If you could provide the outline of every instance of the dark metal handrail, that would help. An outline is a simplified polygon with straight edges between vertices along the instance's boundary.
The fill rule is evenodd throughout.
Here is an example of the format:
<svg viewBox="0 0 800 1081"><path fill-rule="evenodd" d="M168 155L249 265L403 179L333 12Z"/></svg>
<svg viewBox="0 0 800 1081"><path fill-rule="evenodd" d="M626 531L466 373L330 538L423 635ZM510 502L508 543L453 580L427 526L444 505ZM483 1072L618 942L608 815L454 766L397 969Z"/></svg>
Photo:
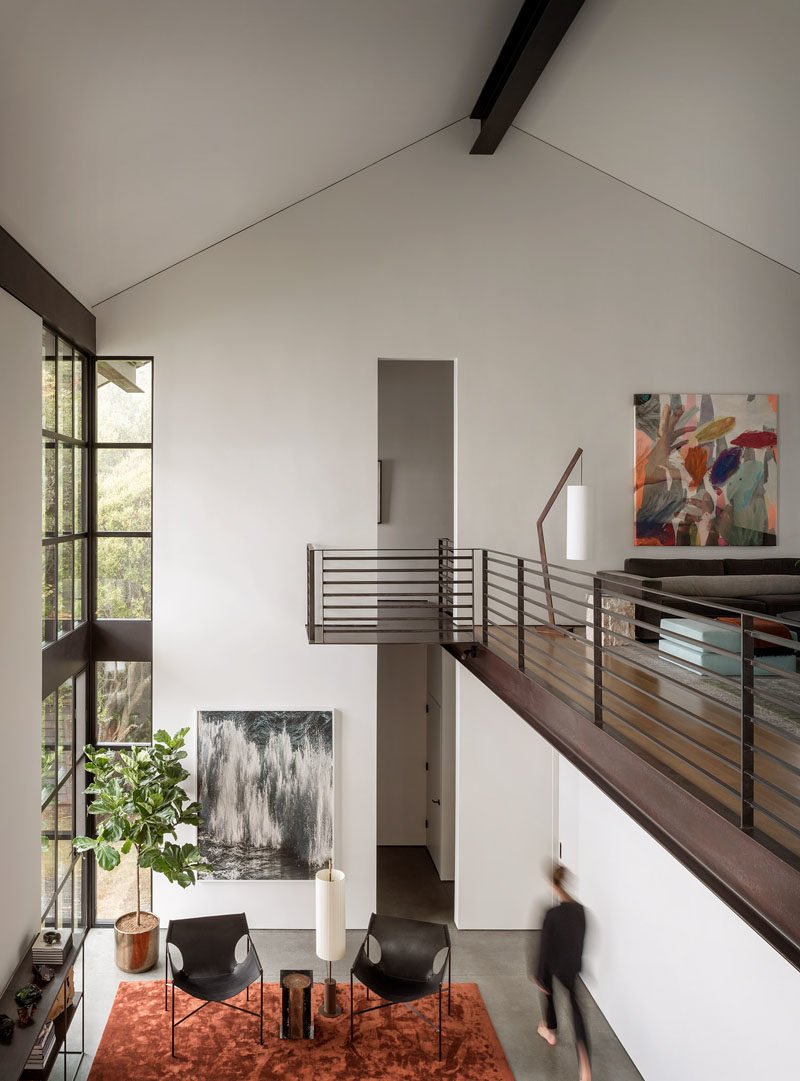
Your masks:
<svg viewBox="0 0 800 1081"><path fill-rule="evenodd" d="M734 815L742 832L769 836L800 863L800 707L782 691L800 686L797 671L782 669L771 653L761 655L762 644L798 655L800 641L754 629L754 614L723 603L678 595L638 583L635 578L583 571L491 549L458 548L443 538L435 549L307 549L307 626L310 641L479 643L549 689L594 723L694 790L700 785L714 806ZM720 611L738 619L724 645L699 641L681 628L660 630L661 618L689 619L717 628ZM666 653L659 646L664 639L689 652L687 656ZM735 671L712 673L707 666L710 657ZM781 624L800 637L800 622L775 618ZM687 676L703 677L704 685L687 685Z"/></svg>

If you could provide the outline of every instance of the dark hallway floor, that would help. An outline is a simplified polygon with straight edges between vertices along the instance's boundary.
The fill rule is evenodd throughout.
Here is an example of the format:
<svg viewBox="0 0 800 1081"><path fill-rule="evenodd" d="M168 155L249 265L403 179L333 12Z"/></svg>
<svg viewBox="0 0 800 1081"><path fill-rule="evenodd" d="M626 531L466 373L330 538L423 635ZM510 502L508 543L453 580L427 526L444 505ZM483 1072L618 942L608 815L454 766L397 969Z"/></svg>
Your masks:
<svg viewBox="0 0 800 1081"><path fill-rule="evenodd" d="M377 880L376 905L379 913L448 924L453 928L454 883L441 881L427 849L423 846L378 846L377 851Z"/></svg>

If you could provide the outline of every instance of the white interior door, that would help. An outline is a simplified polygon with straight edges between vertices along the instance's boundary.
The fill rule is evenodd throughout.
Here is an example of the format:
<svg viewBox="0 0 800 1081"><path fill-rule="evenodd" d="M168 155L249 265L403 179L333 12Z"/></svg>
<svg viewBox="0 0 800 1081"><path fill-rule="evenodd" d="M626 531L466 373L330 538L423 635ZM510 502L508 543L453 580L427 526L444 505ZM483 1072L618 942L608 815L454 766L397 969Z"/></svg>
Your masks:
<svg viewBox="0 0 800 1081"><path fill-rule="evenodd" d="M441 708L434 698L428 694L426 708L427 724L426 761L426 789L427 799L426 822L426 845L439 874L442 878L443 831L442 808L442 739Z"/></svg>

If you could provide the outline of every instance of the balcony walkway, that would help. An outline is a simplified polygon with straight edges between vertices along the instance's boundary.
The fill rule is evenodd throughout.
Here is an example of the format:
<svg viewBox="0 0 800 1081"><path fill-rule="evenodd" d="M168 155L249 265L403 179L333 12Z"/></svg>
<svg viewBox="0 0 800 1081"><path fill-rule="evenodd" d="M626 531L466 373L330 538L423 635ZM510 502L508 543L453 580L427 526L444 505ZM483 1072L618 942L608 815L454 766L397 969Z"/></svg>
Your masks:
<svg viewBox="0 0 800 1081"><path fill-rule="evenodd" d="M646 618L622 588L599 577L488 550L454 549L444 540L436 551L308 551L308 641L319 644L425 643L442 645L798 968L800 956L800 674L771 669L762 631L754 632L751 613L739 613L735 649L709 646L739 674L718 677L701 664L669 660L648 637L663 617L687 617L680 597L647 594ZM800 625L787 623L796 639L765 637L782 652L800 651ZM714 624L716 611L691 618Z"/></svg>

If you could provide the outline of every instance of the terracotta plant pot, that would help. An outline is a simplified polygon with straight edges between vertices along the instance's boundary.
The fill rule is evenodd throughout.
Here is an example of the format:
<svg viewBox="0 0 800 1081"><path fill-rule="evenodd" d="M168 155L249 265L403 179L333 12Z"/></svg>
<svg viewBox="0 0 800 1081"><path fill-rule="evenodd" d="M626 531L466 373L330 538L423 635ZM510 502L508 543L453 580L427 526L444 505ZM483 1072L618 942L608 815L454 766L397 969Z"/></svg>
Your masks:
<svg viewBox="0 0 800 1081"><path fill-rule="evenodd" d="M141 923L136 926L136 912L131 912L119 917L115 923L115 960L118 968L127 973L140 973L150 970L156 964L159 954L159 918L150 912L141 912Z"/></svg>

